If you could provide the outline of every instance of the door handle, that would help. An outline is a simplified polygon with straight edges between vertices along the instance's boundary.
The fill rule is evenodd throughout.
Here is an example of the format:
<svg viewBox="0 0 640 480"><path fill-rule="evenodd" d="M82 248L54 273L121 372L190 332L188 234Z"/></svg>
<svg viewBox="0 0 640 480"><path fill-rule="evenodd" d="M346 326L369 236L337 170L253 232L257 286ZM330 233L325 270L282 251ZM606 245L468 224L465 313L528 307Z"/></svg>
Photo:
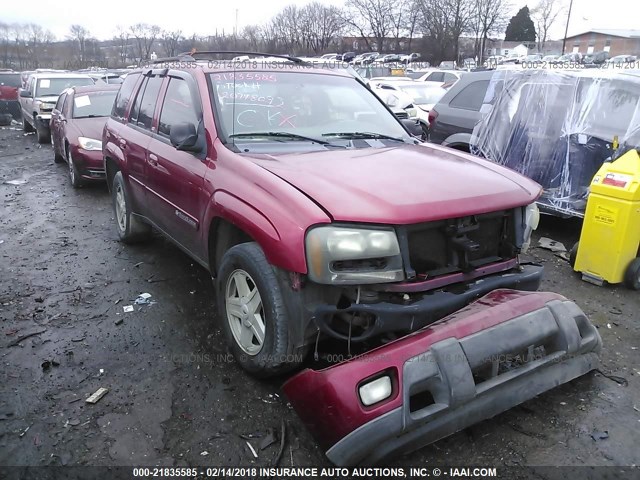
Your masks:
<svg viewBox="0 0 640 480"><path fill-rule="evenodd" d="M153 166L157 166L158 164L158 157L154 154L149 154L149 163L153 165Z"/></svg>
<svg viewBox="0 0 640 480"><path fill-rule="evenodd" d="M127 147L127 143L126 140L122 139L120 139L119 142L121 148L125 149Z"/></svg>

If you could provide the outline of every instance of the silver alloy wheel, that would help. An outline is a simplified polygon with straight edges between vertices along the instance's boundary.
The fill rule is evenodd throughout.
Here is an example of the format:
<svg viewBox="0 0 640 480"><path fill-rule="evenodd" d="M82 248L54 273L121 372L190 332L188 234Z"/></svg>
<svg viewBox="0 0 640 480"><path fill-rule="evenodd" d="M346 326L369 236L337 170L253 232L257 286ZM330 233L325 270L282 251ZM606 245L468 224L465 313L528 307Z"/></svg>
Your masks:
<svg viewBox="0 0 640 480"><path fill-rule="evenodd" d="M71 153L69 150L68 155L68 164L70 179L73 185L76 181L76 175L74 167L74 165Z"/></svg>
<svg viewBox="0 0 640 480"><path fill-rule="evenodd" d="M265 324L263 304L256 284L248 273L240 268L232 272L227 281L225 292L225 300L227 320L234 338L239 347L247 354L253 356L258 354L262 348L265 336Z"/></svg>
<svg viewBox="0 0 640 480"><path fill-rule="evenodd" d="M125 233L126 229L126 205L123 188L121 184L118 184L115 188L115 202L116 218L118 226L121 232Z"/></svg>

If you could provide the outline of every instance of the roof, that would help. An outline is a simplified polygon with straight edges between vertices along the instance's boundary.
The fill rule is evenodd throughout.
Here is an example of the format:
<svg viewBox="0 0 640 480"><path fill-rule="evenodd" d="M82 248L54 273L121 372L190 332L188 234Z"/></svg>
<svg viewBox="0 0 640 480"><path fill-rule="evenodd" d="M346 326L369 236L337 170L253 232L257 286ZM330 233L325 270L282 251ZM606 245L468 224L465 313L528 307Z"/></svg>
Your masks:
<svg viewBox="0 0 640 480"><path fill-rule="evenodd" d="M567 37L567 39L572 38L591 33L627 38L640 38L640 30L632 29L594 29L577 34L573 35Z"/></svg>
<svg viewBox="0 0 640 480"><path fill-rule="evenodd" d="M69 73L59 73L43 72L38 73L31 73L30 76L40 79L41 78L91 78L90 76L85 74Z"/></svg>
<svg viewBox="0 0 640 480"><path fill-rule="evenodd" d="M98 84L94 85L72 87L75 91L76 94L84 94L101 91L118 91L120 87L120 84Z"/></svg>

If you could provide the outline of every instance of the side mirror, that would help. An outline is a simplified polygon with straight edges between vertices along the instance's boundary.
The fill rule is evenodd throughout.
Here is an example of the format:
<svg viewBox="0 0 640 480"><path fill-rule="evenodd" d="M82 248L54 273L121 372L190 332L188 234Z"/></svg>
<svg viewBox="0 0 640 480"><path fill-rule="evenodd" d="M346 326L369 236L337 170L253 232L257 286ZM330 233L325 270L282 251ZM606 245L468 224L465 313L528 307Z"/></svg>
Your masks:
<svg viewBox="0 0 640 480"><path fill-rule="evenodd" d="M20 93L20 97L25 98L32 98L32 97L31 93L27 90L21 90Z"/></svg>
<svg viewBox="0 0 640 480"><path fill-rule="evenodd" d="M195 124L190 123L177 123L179 124L172 125L170 129L170 142L177 150L197 152L201 149L197 145L198 137Z"/></svg>
<svg viewBox="0 0 640 480"><path fill-rule="evenodd" d="M422 128L419 121L410 119L402 119L401 121L402 123L412 136L416 137L421 138L423 133Z"/></svg>

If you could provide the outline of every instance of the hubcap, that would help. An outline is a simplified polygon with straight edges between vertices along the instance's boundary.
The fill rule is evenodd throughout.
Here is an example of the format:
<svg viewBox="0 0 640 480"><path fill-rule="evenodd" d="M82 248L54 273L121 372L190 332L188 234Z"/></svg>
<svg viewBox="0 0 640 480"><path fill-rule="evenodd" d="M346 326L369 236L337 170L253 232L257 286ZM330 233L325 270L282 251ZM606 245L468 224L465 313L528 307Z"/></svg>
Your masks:
<svg viewBox="0 0 640 480"><path fill-rule="evenodd" d="M123 189L121 185L117 185L115 191L115 202L116 218L119 228L123 233L126 229L126 206Z"/></svg>
<svg viewBox="0 0 640 480"><path fill-rule="evenodd" d="M258 289L252 278L246 271L239 269L233 272L227 280L225 300L228 324L236 342L245 353L253 356L258 354L263 346L265 334L264 309Z"/></svg>

